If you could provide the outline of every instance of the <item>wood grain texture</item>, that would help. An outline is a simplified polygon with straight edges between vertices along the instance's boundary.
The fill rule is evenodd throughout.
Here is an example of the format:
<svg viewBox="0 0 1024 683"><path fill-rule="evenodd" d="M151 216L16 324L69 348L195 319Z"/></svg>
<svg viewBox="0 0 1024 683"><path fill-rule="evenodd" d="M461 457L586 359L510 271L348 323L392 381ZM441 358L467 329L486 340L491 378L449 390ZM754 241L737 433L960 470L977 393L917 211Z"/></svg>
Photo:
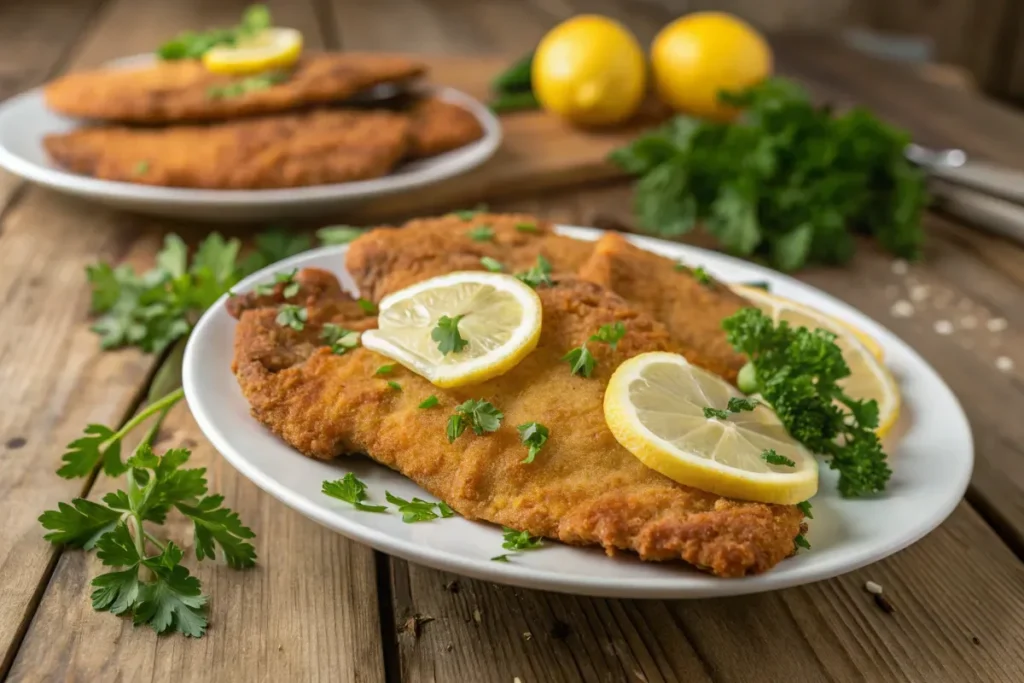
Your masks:
<svg viewBox="0 0 1024 683"><path fill-rule="evenodd" d="M164 527L153 527L158 536L181 542L189 568L200 580L210 599L210 629L200 642L176 635L158 639L148 627L133 628L130 620L91 610L91 578L104 570L94 554L65 550L9 674L12 681L111 681L115 680L190 681L384 681L374 555L368 547L355 544L291 511L244 479L205 441L183 403L174 409L161 431L156 451L187 445L194 450L189 466L206 466L211 490L225 495L225 501L256 534L258 565L250 570L234 570L219 562L195 563L191 527L175 512ZM123 483L100 476L89 497L98 498Z"/></svg>
<svg viewBox="0 0 1024 683"><path fill-rule="evenodd" d="M1024 673L1024 627L1018 615L1024 607L1024 568L971 509L964 504L941 528L904 552L846 576L795 589L739 598L687 601L642 601L593 599L508 587L466 579L396 560L391 563L395 611L399 626L416 615L434 620L422 624L418 636L408 627L397 634L403 682L466 680L484 683L513 681L630 681L654 683L677 681L895 681L958 680L1017 681ZM868 579L881 584L896 613L883 613L863 587Z"/></svg>

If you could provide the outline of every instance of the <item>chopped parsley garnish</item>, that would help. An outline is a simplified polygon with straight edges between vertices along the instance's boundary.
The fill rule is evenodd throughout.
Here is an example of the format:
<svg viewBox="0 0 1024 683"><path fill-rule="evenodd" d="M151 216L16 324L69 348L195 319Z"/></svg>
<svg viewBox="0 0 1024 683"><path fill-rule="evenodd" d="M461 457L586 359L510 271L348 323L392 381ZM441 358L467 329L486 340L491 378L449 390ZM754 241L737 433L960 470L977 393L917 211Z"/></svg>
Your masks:
<svg viewBox="0 0 1024 683"><path fill-rule="evenodd" d="M727 407L728 411L735 413L746 411L753 411L761 403L757 399L736 397L733 397L728 400Z"/></svg>
<svg viewBox="0 0 1024 683"><path fill-rule="evenodd" d="M800 509L804 516L809 519L813 519L813 515L811 511L812 507L809 501L804 501L796 504L799 509Z"/></svg>
<svg viewBox="0 0 1024 683"><path fill-rule="evenodd" d="M491 272L502 272L504 269L502 263L495 259L490 257L484 256L479 260L485 269Z"/></svg>
<svg viewBox="0 0 1024 683"><path fill-rule="evenodd" d="M541 285L552 285L552 281L550 276L552 272L552 266L543 255L538 255L536 263L532 268L527 271L515 274L515 277L531 287L535 289Z"/></svg>
<svg viewBox="0 0 1024 683"><path fill-rule="evenodd" d="M539 226L534 222L520 222L515 225L515 229L520 232L537 233L539 232Z"/></svg>
<svg viewBox="0 0 1024 683"><path fill-rule="evenodd" d="M383 512L388 509L385 505L371 505L363 502L366 498L366 484L357 478L351 471L341 479L333 481L323 481L322 486L322 493L333 498L349 503L358 510L369 512Z"/></svg>
<svg viewBox="0 0 1024 683"><path fill-rule="evenodd" d="M437 348L442 355L446 355L459 352L470 343L460 335L458 328L458 323L464 316L459 314L453 318L444 315L438 321L436 326L431 333L431 339L437 343Z"/></svg>
<svg viewBox="0 0 1024 683"><path fill-rule="evenodd" d="M397 381L391 380L387 382L388 387L396 391L402 391L401 385Z"/></svg>
<svg viewBox="0 0 1024 683"><path fill-rule="evenodd" d="M710 407L704 407L703 410L704 417L707 419L712 419L727 420L729 415L728 410L717 409Z"/></svg>
<svg viewBox="0 0 1024 683"><path fill-rule="evenodd" d="M436 395L432 395L422 401L418 406L418 408L423 409L427 409L435 407L439 404L439 400Z"/></svg>
<svg viewBox="0 0 1024 683"><path fill-rule="evenodd" d="M151 165L149 161L145 160L140 160L142 161L137 162L133 169L133 173L138 176L143 175L149 171Z"/></svg>
<svg viewBox="0 0 1024 683"><path fill-rule="evenodd" d="M599 328L598 333L589 338L590 341L600 342L608 344L612 349L616 348L618 343L625 335L626 331L624 323L620 321L614 322L616 323L603 325Z"/></svg>
<svg viewBox="0 0 1024 683"><path fill-rule="evenodd" d="M380 366L375 370L374 375L377 376L385 375L391 373L395 368L395 364L385 364Z"/></svg>
<svg viewBox="0 0 1024 683"><path fill-rule="evenodd" d="M856 400L846 394L838 383L851 374L833 333L820 329L793 328L783 321L777 324L756 308L745 308L723 321L728 340L736 350L748 356L753 372L747 374L755 389L773 409L791 436L811 451L828 457L830 466L840 473L838 488L843 497L857 497L883 491L891 475L886 456L875 430L878 424L878 406L875 400Z"/></svg>
<svg viewBox="0 0 1024 683"><path fill-rule="evenodd" d="M369 315L373 315L377 314L378 310L376 305L372 302L364 298L360 298L357 300L357 304L364 314Z"/></svg>
<svg viewBox="0 0 1024 683"><path fill-rule="evenodd" d="M285 82L290 76L287 72L273 71L260 74L249 76L223 84L210 86L206 92L208 99L228 99L240 97L250 93L268 89L275 85Z"/></svg>
<svg viewBox="0 0 1024 683"><path fill-rule="evenodd" d="M317 230L316 234L323 245L336 245L347 244L356 239L366 232L365 229L347 225L336 225L334 226L328 226Z"/></svg>
<svg viewBox="0 0 1024 683"><path fill-rule="evenodd" d="M475 434L482 435L487 432L493 432L498 429L504 416L497 408L487 401L474 399L470 399L457 407L455 413L449 419L446 431L447 437L450 443L459 437L467 427L471 428Z"/></svg>
<svg viewBox="0 0 1024 683"><path fill-rule="evenodd" d="M355 348L359 345L360 337L360 332L352 331L333 323L325 323L321 332L321 339L327 343L331 348L332 353L336 355L342 355L348 351Z"/></svg>
<svg viewBox="0 0 1024 683"><path fill-rule="evenodd" d="M767 449L762 452L761 457L764 461L771 465L791 467L794 467L796 463L787 457L779 454L773 449Z"/></svg>
<svg viewBox="0 0 1024 683"><path fill-rule="evenodd" d="M518 551L537 549L543 545L543 541L541 537L535 537L530 535L528 531L519 531L507 527L503 527L503 536L504 540L502 547L507 550Z"/></svg>
<svg viewBox="0 0 1024 683"><path fill-rule="evenodd" d="M509 554L501 554L491 558L490 557L491 561L502 562L509 563Z"/></svg>
<svg viewBox="0 0 1024 683"><path fill-rule="evenodd" d="M810 549L811 547L809 543L806 539L802 534L798 534L794 539L794 544L796 548Z"/></svg>
<svg viewBox="0 0 1024 683"><path fill-rule="evenodd" d="M297 272L297 268L291 271L282 273L274 273L274 281L271 283L263 283L257 284L254 288L254 292L260 296L268 296L273 294L277 284L285 284L281 294L287 299L295 296L299 291L300 285L295 279Z"/></svg>
<svg viewBox="0 0 1024 683"><path fill-rule="evenodd" d="M394 495L386 491L385 495L388 502L397 507L398 511L402 514L403 522L410 523L432 520L441 517L447 518L453 516L454 512L443 502L430 502L415 497L409 501Z"/></svg>
<svg viewBox="0 0 1024 683"><path fill-rule="evenodd" d="M492 240L494 236L494 232L490 225L486 224L482 224L473 228L466 233L466 235L475 241L488 241Z"/></svg>
<svg viewBox="0 0 1024 683"><path fill-rule="evenodd" d="M208 50L221 45L234 46L240 38L252 36L271 26L270 12L264 4L253 4L245 10L240 24L234 27L225 29L213 29L201 32L186 31L160 46L155 53L163 60L200 59Z"/></svg>
<svg viewBox="0 0 1024 683"><path fill-rule="evenodd" d="M470 221L476 216L484 212L485 208L476 208L478 209L462 210L452 211L450 214L464 221Z"/></svg>
<svg viewBox="0 0 1024 683"><path fill-rule="evenodd" d="M571 349L562 359L570 364L571 368L571 374L578 375L588 378L591 376L596 365L596 360L585 345Z"/></svg>
<svg viewBox="0 0 1024 683"><path fill-rule="evenodd" d="M702 266L696 266L692 271L692 275L697 282L705 286L709 286L713 284L713 280L707 272Z"/></svg>
<svg viewBox="0 0 1024 683"><path fill-rule="evenodd" d="M276 321L278 325L290 328L297 331L302 331L308 319L308 312L306 308L297 305L285 304L279 307Z"/></svg>
<svg viewBox="0 0 1024 683"><path fill-rule="evenodd" d="M545 426L535 421L517 426L521 441L524 445L528 447L528 455L520 462L525 463L532 463L536 456L547 440L549 436L549 429Z"/></svg>

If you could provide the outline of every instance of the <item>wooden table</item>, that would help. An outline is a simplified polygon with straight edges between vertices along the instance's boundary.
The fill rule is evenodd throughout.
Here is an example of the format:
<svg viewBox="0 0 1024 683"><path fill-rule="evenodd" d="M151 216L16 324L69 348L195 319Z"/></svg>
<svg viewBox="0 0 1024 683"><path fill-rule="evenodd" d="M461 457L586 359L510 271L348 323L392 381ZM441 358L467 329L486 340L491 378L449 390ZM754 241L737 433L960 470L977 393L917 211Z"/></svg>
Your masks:
<svg viewBox="0 0 1024 683"><path fill-rule="evenodd" d="M210 562L194 568L211 597L211 629L204 640L162 637L89 607L89 580L99 566L94 557L45 544L36 518L42 510L80 494L98 498L110 483L59 479L54 473L62 448L90 422L119 425L139 406L157 360L134 350L101 353L89 328L83 266L102 259L148 266L167 229L196 239L202 228L108 211L0 176L0 521L0 676L13 680L304 681L721 681L843 680L1016 681L1024 679L1024 393L1024 249L935 214L927 217L930 240L925 261L904 271L866 244L849 268L806 270L801 278L858 306L913 344L951 384L972 420L978 459L970 493L945 524L913 547L849 575L800 588L744 598L676 602L591 599L511 588L453 576L382 555L316 525L267 496L225 464L203 437L184 406L172 413L159 443L191 446L218 490L256 531L260 565L242 573ZM518 54L528 49L551 24L585 7L623 17L645 41L665 19L646 4L614 0L471 3L438 0L309 0L273 6L278 22L303 30L310 45L409 51ZM177 29L234 22L244 1L164 0L22 0L0 5L0 97L16 93L64 70L151 48ZM955 144L999 162L1019 165L1024 157L1024 116L966 92L930 83L907 70L877 63L812 38L777 39L779 66L832 98L866 103L928 144ZM629 189L620 183L503 202L494 208L532 211L560 221L587 224L608 216L629 224ZM896 611L882 612L863 588L868 579L882 584ZM915 315L896 319L889 310L897 299L913 300ZM952 321L954 334L937 334L936 322ZM408 625L417 615L433 619L417 629Z"/></svg>

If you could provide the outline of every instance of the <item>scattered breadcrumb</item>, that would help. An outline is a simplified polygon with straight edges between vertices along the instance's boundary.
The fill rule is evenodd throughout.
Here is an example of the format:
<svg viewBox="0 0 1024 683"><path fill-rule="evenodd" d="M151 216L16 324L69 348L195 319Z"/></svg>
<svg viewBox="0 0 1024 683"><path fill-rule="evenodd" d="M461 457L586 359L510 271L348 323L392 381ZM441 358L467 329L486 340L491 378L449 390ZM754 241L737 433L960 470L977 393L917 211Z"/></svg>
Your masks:
<svg viewBox="0 0 1024 683"><path fill-rule="evenodd" d="M976 329L978 321L976 317L972 315L967 315L962 318L960 322L962 328L967 330Z"/></svg>
<svg viewBox="0 0 1024 683"><path fill-rule="evenodd" d="M915 302L921 302L927 299L930 294L930 287L926 285L917 285L912 287L909 293L910 299Z"/></svg>
<svg viewBox="0 0 1024 683"><path fill-rule="evenodd" d="M935 322L934 327L935 332L941 335L950 335L954 330L954 326L950 321L946 320L939 320Z"/></svg>
<svg viewBox="0 0 1024 683"><path fill-rule="evenodd" d="M992 318L987 323L987 327L989 331L994 332L999 332L1007 329L1008 324L1005 318Z"/></svg>
<svg viewBox="0 0 1024 683"><path fill-rule="evenodd" d="M1014 363L1012 359L1005 356L1001 356L996 359L995 364L996 368L1001 371L1006 373L1011 372L1014 368Z"/></svg>
<svg viewBox="0 0 1024 683"><path fill-rule="evenodd" d="M531 632L527 631L522 634L524 639L528 641L531 640L533 636Z"/></svg>
<svg viewBox="0 0 1024 683"><path fill-rule="evenodd" d="M878 595L882 593L883 589L881 585L873 581L868 580L865 584L865 588L869 593Z"/></svg>
<svg viewBox="0 0 1024 683"><path fill-rule="evenodd" d="M903 275L907 274L908 270L908 263L904 260L898 259L893 261L891 267L892 273L898 275Z"/></svg>
<svg viewBox="0 0 1024 683"><path fill-rule="evenodd" d="M894 303L891 308L891 316L899 318L909 318L914 314L915 310L913 304L907 300L901 299Z"/></svg>

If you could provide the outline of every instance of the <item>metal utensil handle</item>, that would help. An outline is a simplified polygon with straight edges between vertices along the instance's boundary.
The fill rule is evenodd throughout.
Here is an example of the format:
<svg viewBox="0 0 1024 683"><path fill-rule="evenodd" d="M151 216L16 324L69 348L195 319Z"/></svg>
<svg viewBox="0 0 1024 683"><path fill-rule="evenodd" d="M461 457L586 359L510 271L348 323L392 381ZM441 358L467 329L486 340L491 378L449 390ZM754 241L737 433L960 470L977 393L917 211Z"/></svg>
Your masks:
<svg viewBox="0 0 1024 683"><path fill-rule="evenodd" d="M939 181L933 184L932 189L940 208L988 231L1009 238L1024 246L1024 206L963 187Z"/></svg>
<svg viewBox="0 0 1024 683"><path fill-rule="evenodd" d="M968 161L960 166L930 165L927 169L932 176L960 185L972 188L981 192L1019 203L1024 205L1024 172L980 161Z"/></svg>

